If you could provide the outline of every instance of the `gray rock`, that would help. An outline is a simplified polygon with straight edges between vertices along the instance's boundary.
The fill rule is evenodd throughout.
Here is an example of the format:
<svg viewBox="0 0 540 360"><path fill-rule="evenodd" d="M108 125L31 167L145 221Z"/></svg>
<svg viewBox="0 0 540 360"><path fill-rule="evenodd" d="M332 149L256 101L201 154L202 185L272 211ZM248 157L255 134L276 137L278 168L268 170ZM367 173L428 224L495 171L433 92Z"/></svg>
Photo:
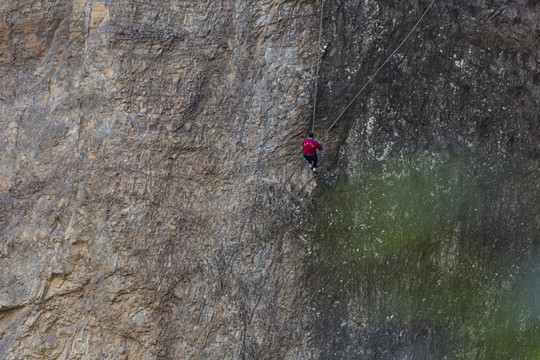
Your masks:
<svg viewBox="0 0 540 360"><path fill-rule="evenodd" d="M300 156L299 143L309 128L317 54L319 3L311 1L105 1L101 2L16 0L0 5L0 268L0 358L7 359L311 359L322 351L312 339L312 315L303 281L305 209L317 185ZM538 3L526 2L438 1L417 31L323 141L325 148L321 169L331 184L335 175L353 171L410 143L459 141L512 157L518 153L537 159L539 152L538 91ZM362 84L406 34L428 2L340 1L325 6L321 76L315 131L321 135Z"/></svg>

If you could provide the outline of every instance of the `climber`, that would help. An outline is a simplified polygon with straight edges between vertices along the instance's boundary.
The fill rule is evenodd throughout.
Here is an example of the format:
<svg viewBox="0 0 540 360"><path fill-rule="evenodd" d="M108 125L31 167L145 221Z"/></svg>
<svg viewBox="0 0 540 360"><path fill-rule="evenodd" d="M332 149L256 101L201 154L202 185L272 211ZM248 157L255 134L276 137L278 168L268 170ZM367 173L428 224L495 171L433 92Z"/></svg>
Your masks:
<svg viewBox="0 0 540 360"><path fill-rule="evenodd" d="M307 133L308 139L303 140L302 144L303 148L304 157L310 165L310 168L316 173L318 159L317 154L317 149L322 150L322 146L315 140L313 139L314 135L312 132Z"/></svg>

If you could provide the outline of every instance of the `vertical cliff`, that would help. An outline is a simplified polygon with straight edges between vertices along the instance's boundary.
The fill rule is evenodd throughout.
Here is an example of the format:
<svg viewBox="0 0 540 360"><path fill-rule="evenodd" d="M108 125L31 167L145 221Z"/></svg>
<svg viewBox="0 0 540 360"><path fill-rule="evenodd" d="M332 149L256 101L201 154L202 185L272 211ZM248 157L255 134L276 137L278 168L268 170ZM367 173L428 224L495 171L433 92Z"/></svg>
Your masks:
<svg viewBox="0 0 540 360"><path fill-rule="evenodd" d="M538 1L474 1L464 4L459 1L434 2L416 29L343 116L334 132L342 134L335 147L345 144L342 150L343 167L355 168L408 145L464 143L477 147L484 146L493 154L523 154L534 157L538 156L539 125L538 118L539 77L538 60L540 45L538 24L539 8ZM326 51L323 63L319 112L328 119L318 124L319 131L326 131L340 109L344 108L368 79L388 58L413 27L431 1L398 2L394 1L340 1L330 4L327 13L332 22L325 27Z"/></svg>
<svg viewBox="0 0 540 360"><path fill-rule="evenodd" d="M0 3L0 272L0 359L308 359L327 356L332 349L313 337L317 310L304 283L306 237L299 235L306 222L305 204L318 184L304 168L298 145L309 125L319 29L319 2L307 0L209 1L18 0ZM458 143L485 150L487 154L503 154L505 161L526 158L533 171L539 155L538 1L436 1L418 29L326 138L320 186L336 179L329 174L351 174L390 154L414 145ZM339 0L324 6L322 63L315 131L320 135L403 38L429 3L425 1ZM329 327L328 340L336 335Z"/></svg>
<svg viewBox="0 0 540 360"><path fill-rule="evenodd" d="M4 359L74 359L281 358L301 344L304 320L297 309L299 255L290 227L297 214L289 199L315 185L297 173L297 142L308 126L302 119L309 110L314 48L314 3L303 1L72 1L4 1L0 8L1 145L0 190L1 269L0 274L0 357Z"/></svg>
<svg viewBox="0 0 540 360"><path fill-rule="evenodd" d="M536 359L540 353L538 315L539 269L540 132L539 101L540 9L538 1L342 1L328 3L324 32L325 54L323 58L316 132L324 134L341 111L357 96L324 141L332 148L327 158L343 181L320 192L313 208L312 252L307 263L308 284L312 287L314 340L322 358L359 359ZM431 8L405 43L389 58L431 3ZM386 60L390 59L365 90L357 93Z"/></svg>

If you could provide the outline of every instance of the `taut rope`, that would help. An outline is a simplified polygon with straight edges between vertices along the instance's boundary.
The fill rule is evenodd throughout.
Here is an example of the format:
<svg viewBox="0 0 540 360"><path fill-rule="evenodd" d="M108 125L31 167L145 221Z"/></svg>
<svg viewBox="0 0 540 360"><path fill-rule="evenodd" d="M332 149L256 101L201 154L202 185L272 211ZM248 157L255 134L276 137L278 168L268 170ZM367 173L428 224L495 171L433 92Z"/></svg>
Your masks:
<svg viewBox="0 0 540 360"><path fill-rule="evenodd" d="M314 92L313 113L310 131L313 132L314 128L315 121L316 115L317 95L318 87L318 82L320 66L321 46L321 42L323 27L324 2L324 0L321 0L320 19L320 23L318 43L317 52L318 53L315 78Z"/></svg>
<svg viewBox="0 0 540 360"><path fill-rule="evenodd" d="M398 46L383 63L368 80L360 90L338 116L332 124L320 139L322 140L327 134L331 130L346 111L355 101L362 92L386 64L390 60L406 41L414 31L420 23L432 6L436 0L432 0L431 2L419 19L407 35L401 42ZM313 119L315 119L315 107L314 110L314 114ZM313 120L312 129L314 124L314 120ZM322 20L322 14L321 17Z"/></svg>

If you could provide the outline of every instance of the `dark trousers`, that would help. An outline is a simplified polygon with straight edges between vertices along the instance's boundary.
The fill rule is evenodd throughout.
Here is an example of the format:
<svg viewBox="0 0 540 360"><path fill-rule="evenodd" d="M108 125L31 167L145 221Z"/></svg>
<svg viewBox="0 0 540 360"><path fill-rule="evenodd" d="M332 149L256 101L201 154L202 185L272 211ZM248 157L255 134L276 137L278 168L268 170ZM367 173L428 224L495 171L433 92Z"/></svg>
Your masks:
<svg viewBox="0 0 540 360"><path fill-rule="evenodd" d="M313 168L316 168L317 166L318 158L316 154L311 156L309 155L304 154L304 158L308 161L309 164L313 164Z"/></svg>

